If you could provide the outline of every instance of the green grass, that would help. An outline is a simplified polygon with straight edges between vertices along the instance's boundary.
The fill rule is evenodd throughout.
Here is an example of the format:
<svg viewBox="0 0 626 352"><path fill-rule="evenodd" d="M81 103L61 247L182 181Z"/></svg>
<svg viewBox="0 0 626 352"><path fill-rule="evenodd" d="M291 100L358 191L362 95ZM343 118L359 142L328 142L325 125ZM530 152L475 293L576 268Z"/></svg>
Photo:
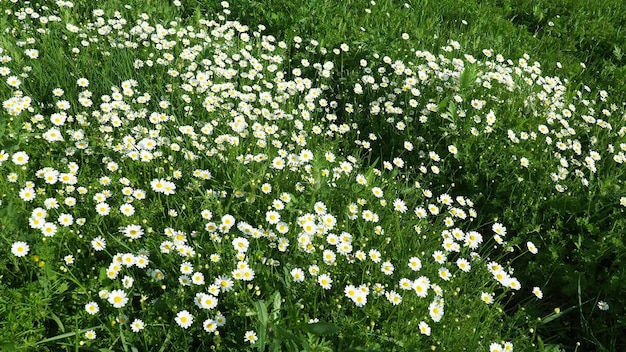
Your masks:
<svg viewBox="0 0 626 352"><path fill-rule="evenodd" d="M333 1L239 1L228 4L206 1L164 2L2 2L0 51L0 170L0 349L67 351L215 350L372 351L380 350L517 351L623 350L624 270L626 111L623 2L587 2L465 1L379 2Z"/></svg>

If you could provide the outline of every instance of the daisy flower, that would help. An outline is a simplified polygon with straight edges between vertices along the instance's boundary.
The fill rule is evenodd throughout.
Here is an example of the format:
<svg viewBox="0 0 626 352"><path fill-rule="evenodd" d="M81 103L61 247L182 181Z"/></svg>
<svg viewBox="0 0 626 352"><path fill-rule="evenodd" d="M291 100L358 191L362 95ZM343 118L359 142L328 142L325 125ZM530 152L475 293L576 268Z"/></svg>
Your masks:
<svg viewBox="0 0 626 352"><path fill-rule="evenodd" d="M489 351L492 352L503 352L503 348L501 344L497 343L491 343L489 347Z"/></svg>
<svg viewBox="0 0 626 352"><path fill-rule="evenodd" d="M193 320L194 318L187 310L183 310L183 311L178 312L175 319L176 323L181 327L185 329L187 329L193 324Z"/></svg>
<svg viewBox="0 0 626 352"><path fill-rule="evenodd" d="M371 260L375 263L377 263L381 261L381 254L378 250L372 249L371 249L368 254Z"/></svg>
<svg viewBox="0 0 626 352"><path fill-rule="evenodd" d="M29 159L29 158L28 154L22 151L18 152L16 152L12 157L12 162L17 165L24 165L28 163Z"/></svg>
<svg viewBox="0 0 626 352"><path fill-rule="evenodd" d="M66 265L70 265L74 263L75 261L75 259L73 255L66 255L64 258L64 263L65 261Z"/></svg>
<svg viewBox="0 0 626 352"><path fill-rule="evenodd" d="M598 308L603 311L608 311L609 309L609 304L607 302L603 301L599 301L597 304Z"/></svg>
<svg viewBox="0 0 626 352"><path fill-rule="evenodd" d="M130 204L124 204L120 206L120 209L119 209L122 214L128 217L132 216L135 212L135 208Z"/></svg>
<svg viewBox="0 0 626 352"><path fill-rule="evenodd" d="M59 216L58 221L59 224L65 227L72 225L74 221L73 216L70 214L66 214L64 213Z"/></svg>
<svg viewBox="0 0 626 352"><path fill-rule="evenodd" d="M440 264L444 264L446 262L447 258L445 254L441 251L437 250L438 251L434 251L432 256L435 261Z"/></svg>
<svg viewBox="0 0 626 352"><path fill-rule="evenodd" d="M34 188L29 187L25 187L19 191L19 197L23 200L27 202L29 202L35 199L36 195Z"/></svg>
<svg viewBox="0 0 626 352"><path fill-rule="evenodd" d="M108 215L110 212L110 207L107 203L101 202L96 205L96 211L99 215L104 216Z"/></svg>
<svg viewBox="0 0 626 352"><path fill-rule="evenodd" d="M94 330L89 330L85 332L85 338L89 340L94 340L96 338L96 334Z"/></svg>
<svg viewBox="0 0 626 352"><path fill-rule="evenodd" d="M12 254L17 257L23 257L27 255L29 251L29 245L25 242L19 241L17 242L16 242L12 245L11 250Z"/></svg>
<svg viewBox="0 0 626 352"><path fill-rule="evenodd" d="M482 292L481 295L481 299L484 303L488 304L492 304L494 301L493 295L492 295L488 293Z"/></svg>
<svg viewBox="0 0 626 352"><path fill-rule="evenodd" d="M293 268L290 273L295 283L296 282L303 282L305 278L304 274L305 275L303 270L299 268Z"/></svg>
<svg viewBox="0 0 626 352"><path fill-rule="evenodd" d="M144 329L145 325L143 321L140 319L135 319L130 325L132 331L136 333L139 332Z"/></svg>
<svg viewBox="0 0 626 352"><path fill-rule="evenodd" d="M418 297L424 298L426 297L428 293L428 289L430 288L430 281L427 277L423 276L415 280L412 285L413 290L414 290Z"/></svg>
<svg viewBox="0 0 626 352"><path fill-rule="evenodd" d="M256 342L258 339L256 332L252 331L246 331L246 333L244 335L244 341L249 343L252 344L256 343Z"/></svg>
<svg viewBox="0 0 626 352"><path fill-rule="evenodd" d="M502 224L496 222L496 223L493 224L492 227L493 232L497 234L497 235L504 236L507 234L506 229Z"/></svg>
<svg viewBox="0 0 626 352"><path fill-rule="evenodd" d="M88 314L93 315L97 314L99 311L99 307L97 303L92 301L93 302L90 302L85 305L85 309Z"/></svg>
<svg viewBox="0 0 626 352"><path fill-rule="evenodd" d="M106 247L106 241L100 236L98 236L91 241L92 248L96 251L101 251L105 249Z"/></svg>
<svg viewBox="0 0 626 352"><path fill-rule="evenodd" d="M128 298L126 293L122 290L114 290L112 291L111 291L108 298L108 302L113 305L113 307L117 308L121 308L125 306L128 302Z"/></svg>
<svg viewBox="0 0 626 352"><path fill-rule="evenodd" d="M436 300L429 305L429 314L432 320L436 322L439 322L443 316L444 312L443 305L439 302Z"/></svg>
<svg viewBox="0 0 626 352"><path fill-rule="evenodd" d="M449 281L452 275L448 269L444 267L441 267L438 272L440 277L441 278L445 281Z"/></svg>
<svg viewBox="0 0 626 352"><path fill-rule="evenodd" d="M395 210L401 213L405 213L407 210L408 209L403 200L399 199L395 199L393 203L394 210Z"/></svg>
<svg viewBox="0 0 626 352"><path fill-rule="evenodd" d="M421 334L428 336L430 336L431 332L431 329L427 323L423 321L421 321L418 326Z"/></svg>
<svg viewBox="0 0 626 352"><path fill-rule="evenodd" d="M236 237L232 242L234 249L241 253L245 252L247 251L249 246L249 242L247 239L240 237Z"/></svg>
<svg viewBox="0 0 626 352"><path fill-rule="evenodd" d="M144 231L140 225L128 225L125 227L120 229L123 234L127 237L131 239L138 239L142 237L144 233Z"/></svg>
<svg viewBox="0 0 626 352"><path fill-rule="evenodd" d="M385 293L385 296L390 303L395 306L399 305L402 301L402 296L397 293L394 291L389 291Z"/></svg>
<svg viewBox="0 0 626 352"><path fill-rule="evenodd" d="M394 271L394 267L392 263L388 261L386 261L382 263L381 267L381 271L386 275L392 275Z"/></svg>
<svg viewBox="0 0 626 352"><path fill-rule="evenodd" d="M471 266L468 260L463 258L458 258L456 262L456 263L459 268L460 269L465 272L469 272L471 270Z"/></svg>
<svg viewBox="0 0 626 352"><path fill-rule="evenodd" d="M40 230L44 236L48 237L52 237L56 234L57 230L57 226L53 223L49 222L47 222L43 224L43 225L40 229Z"/></svg>
<svg viewBox="0 0 626 352"><path fill-rule="evenodd" d="M206 332L211 333L215 332L217 329L217 324L215 320L209 318L203 322L203 328Z"/></svg>
<svg viewBox="0 0 626 352"><path fill-rule="evenodd" d="M333 281L329 275L327 274L320 274L318 278L318 282L322 288L323 287L325 290L329 290L332 286L332 283Z"/></svg>

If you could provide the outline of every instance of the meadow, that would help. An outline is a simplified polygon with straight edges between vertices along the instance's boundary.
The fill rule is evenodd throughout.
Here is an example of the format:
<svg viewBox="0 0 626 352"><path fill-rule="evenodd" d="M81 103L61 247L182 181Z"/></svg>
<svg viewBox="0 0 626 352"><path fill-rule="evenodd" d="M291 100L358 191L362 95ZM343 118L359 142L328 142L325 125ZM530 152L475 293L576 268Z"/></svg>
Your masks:
<svg viewBox="0 0 626 352"><path fill-rule="evenodd" d="M396 1L180 0L32 1L1 0L0 11L0 350L15 351L438 351L616 351L625 349L626 223L626 35L626 3L615 1L463 1Z"/></svg>

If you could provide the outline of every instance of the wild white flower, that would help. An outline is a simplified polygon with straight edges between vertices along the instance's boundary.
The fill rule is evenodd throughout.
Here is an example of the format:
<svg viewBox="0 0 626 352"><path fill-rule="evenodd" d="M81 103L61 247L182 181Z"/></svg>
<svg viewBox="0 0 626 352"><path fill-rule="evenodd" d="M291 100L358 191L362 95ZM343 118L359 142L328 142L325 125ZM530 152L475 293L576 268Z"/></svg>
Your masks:
<svg viewBox="0 0 626 352"><path fill-rule="evenodd" d="M293 268L290 273L295 283L296 282L303 282L305 278L305 275L303 270L299 268Z"/></svg>
<svg viewBox="0 0 626 352"><path fill-rule="evenodd" d="M428 336L430 336L431 332L431 329L427 323L423 321L421 321L418 326L419 329L421 334Z"/></svg>
<svg viewBox="0 0 626 352"><path fill-rule="evenodd" d="M175 322L181 327L184 329L187 329L193 324L194 318L187 310L183 310L178 312L175 318Z"/></svg>
<svg viewBox="0 0 626 352"><path fill-rule="evenodd" d="M609 309L609 304L607 302L603 301L598 301L597 305L600 310L604 311L608 311Z"/></svg>
<svg viewBox="0 0 626 352"><path fill-rule="evenodd" d="M21 151L13 154L12 158L12 162L17 165L23 165L27 164L30 158L28 154L22 151Z"/></svg>
<svg viewBox="0 0 626 352"><path fill-rule="evenodd" d="M320 286L326 290L328 290L332 287L332 283L333 281L329 275L327 274L322 274L320 275L319 275L317 280Z"/></svg>
<svg viewBox="0 0 626 352"><path fill-rule="evenodd" d="M88 314L93 315L97 314L99 311L100 310L98 305L97 303L92 301L86 304L85 305L85 310Z"/></svg>
<svg viewBox="0 0 626 352"><path fill-rule="evenodd" d="M129 300L125 291L121 290L114 290L110 292L107 301L115 308L121 308L125 306L128 302Z"/></svg>
<svg viewBox="0 0 626 352"><path fill-rule="evenodd" d="M19 241L12 243L11 250L12 254L17 257L23 257L27 255L30 249L28 244L25 242Z"/></svg>
<svg viewBox="0 0 626 352"><path fill-rule="evenodd" d="M130 325L132 331L136 333L139 332L145 328L145 323L140 319L135 319Z"/></svg>

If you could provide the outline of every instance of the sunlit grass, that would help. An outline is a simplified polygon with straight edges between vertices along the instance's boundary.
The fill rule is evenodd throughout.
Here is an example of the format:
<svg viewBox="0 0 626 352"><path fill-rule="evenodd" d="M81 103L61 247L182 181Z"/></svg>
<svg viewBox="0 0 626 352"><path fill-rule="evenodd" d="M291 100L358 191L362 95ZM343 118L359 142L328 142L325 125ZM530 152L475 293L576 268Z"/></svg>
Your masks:
<svg viewBox="0 0 626 352"><path fill-rule="evenodd" d="M322 23L313 27L308 17L273 17L270 9L224 3L212 8L197 1L158 6L140 2L101 4L59 1L55 4L3 2L3 23L10 24L0 46L2 117L0 128L1 207L0 346L7 348L125 350L385 350L532 350L582 344L599 349L616 349L624 302L620 296L626 193L623 188L626 127L624 105L607 90L586 87L583 59L573 55L546 72L530 48L505 46L487 34L488 46L473 37L486 21L481 6L468 7L467 14L439 5L454 32L435 29L440 21L418 6L381 1L354 5L320 2L292 10L317 11ZM530 38L504 16L518 10L505 7L496 21L520 38ZM555 328L554 322L577 321L581 329ZM266 15L267 25L247 24L253 14ZM573 330L585 334L573 342L561 339Z"/></svg>

